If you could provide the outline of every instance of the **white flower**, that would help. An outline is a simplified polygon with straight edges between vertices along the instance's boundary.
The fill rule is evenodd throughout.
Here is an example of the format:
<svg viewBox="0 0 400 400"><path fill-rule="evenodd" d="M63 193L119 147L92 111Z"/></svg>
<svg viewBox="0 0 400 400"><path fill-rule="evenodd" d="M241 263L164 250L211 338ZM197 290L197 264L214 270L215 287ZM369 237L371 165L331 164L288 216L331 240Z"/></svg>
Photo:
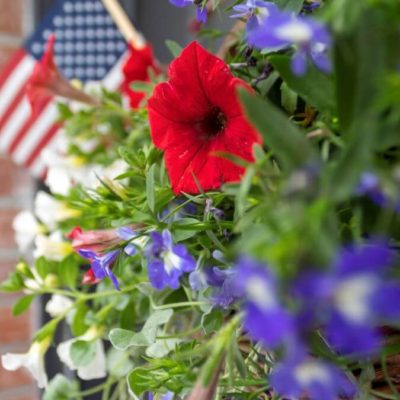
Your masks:
<svg viewBox="0 0 400 400"><path fill-rule="evenodd" d="M35 213L42 222L51 229L55 229L57 223L66 219L79 215L79 211L68 208L63 202L57 200L52 196L42 191L39 191L36 196L35 203Z"/></svg>
<svg viewBox="0 0 400 400"><path fill-rule="evenodd" d="M39 388L44 388L47 386L48 380L44 364L44 353L46 352L49 345L49 340L45 340L41 342L34 342L27 353L20 354L10 353L5 354L1 357L1 361L4 369L10 371L14 371L22 367L28 369L37 382Z"/></svg>
<svg viewBox="0 0 400 400"><path fill-rule="evenodd" d="M95 327L90 329L83 335L67 341L60 343L57 348L57 353L61 361L67 365L72 370L76 370L79 377L83 380L88 380L104 378L106 375L106 359L103 342L99 337L99 330ZM71 345L78 340L81 340L95 343L96 349L94 358L85 366L76 366L73 361L70 355Z"/></svg>
<svg viewBox="0 0 400 400"><path fill-rule="evenodd" d="M13 221L13 228L15 232L15 240L18 246L20 252L26 252L29 248L38 234L43 233L43 228L38 222L32 213L28 210L24 210L17 214Z"/></svg>
<svg viewBox="0 0 400 400"><path fill-rule="evenodd" d="M60 261L66 256L72 252L72 247L70 242L64 241L62 235L60 231L54 231L50 236L40 235L36 237L35 242L36 247L34 251L34 257L37 258L43 256L49 260Z"/></svg>
<svg viewBox="0 0 400 400"><path fill-rule="evenodd" d="M67 168L59 166L48 167L48 170L45 182L48 187L49 187L51 192L55 194L67 195L69 191L73 186L71 178L70 173Z"/></svg>
<svg viewBox="0 0 400 400"><path fill-rule="evenodd" d="M65 313L66 310L71 307L74 303L68 298L64 296L56 294L55 293L47 303L45 307L46 312L53 318L56 318Z"/></svg>

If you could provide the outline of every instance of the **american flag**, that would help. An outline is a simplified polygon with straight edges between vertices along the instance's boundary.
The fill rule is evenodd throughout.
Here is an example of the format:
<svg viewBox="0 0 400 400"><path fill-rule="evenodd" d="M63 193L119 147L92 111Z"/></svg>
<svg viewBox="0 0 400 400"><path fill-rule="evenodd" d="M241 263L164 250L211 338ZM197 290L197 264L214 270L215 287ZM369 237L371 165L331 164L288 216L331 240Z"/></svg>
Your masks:
<svg viewBox="0 0 400 400"><path fill-rule="evenodd" d="M50 101L41 108L38 113L33 114L25 93L26 84L37 61L41 59L46 47L47 38L54 32L56 39L55 50L56 62L61 72L69 79L78 79L84 83L95 81L102 81L102 85L111 90L117 89L122 84L122 64L127 53L127 45L120 32L100 0L57 0L39 27L8 63L0 75L0 151L11 156L16 163L28 167L34 176L42 176L46 169L40 156L42 149L53 146L60 127L56 122L57 112L55 101Z"/></svg>

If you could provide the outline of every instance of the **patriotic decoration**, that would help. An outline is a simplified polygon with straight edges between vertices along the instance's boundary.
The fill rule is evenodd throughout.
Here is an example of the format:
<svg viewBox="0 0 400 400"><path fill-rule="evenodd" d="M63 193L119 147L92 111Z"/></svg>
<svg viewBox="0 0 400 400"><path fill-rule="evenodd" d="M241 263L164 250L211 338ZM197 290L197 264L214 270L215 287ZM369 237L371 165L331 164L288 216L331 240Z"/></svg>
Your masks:
<svg viewBox="0 0 400 400"><path fill-rule="evenodd" d="M43 56L48 38L52 33L56 36L55 51L55 58L57 65L64 76L69 79L77 79L84 83L102 81L103 86L111 90L118 88L123 82L122 65L126 56L127 45L119 30L108 13L101 0L85 0L73 1L57 0L39 27L14 56L0 75L0 151L11 156L16 163L28 167L34 176L42 176L46 169L40 157L41 151L46 147L51 147L60 129L57 119L57 107L54 101L48 101L33 113L26 95L26 85L37 61Z"/></svg>

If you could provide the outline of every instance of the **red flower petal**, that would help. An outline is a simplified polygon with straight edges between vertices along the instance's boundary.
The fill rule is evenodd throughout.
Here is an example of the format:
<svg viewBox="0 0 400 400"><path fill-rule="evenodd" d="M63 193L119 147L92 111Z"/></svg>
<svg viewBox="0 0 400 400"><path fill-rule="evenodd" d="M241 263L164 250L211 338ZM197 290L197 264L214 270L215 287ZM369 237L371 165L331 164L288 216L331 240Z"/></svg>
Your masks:
<svg viewBox="0 0 400 400"><path fill-rule="evenodd" d="M130 55L123 67L124 81L122 87L122 91L129 97L131 108L137 108L144 97L144 93L142 92L133 91L129 86L134 82L142 81L145 82L149 81L149 69L152 69L155 75L159 74L160 72L159 68L157 67L152 48L150 45L146 45L143 49L137 49L132 46L129 46L130 50Z"/></svg>
<svg viewBox="0 0 400 400"><path fill-rule="evenodd" d="M169 71L169 81L158 85L148 103L150 126L153 141L157 147L165 151L166 166L174 192L200 193L193 175L195 175L203 190L217 189L225 182L238 181L245 170L229 161L214 154L217 152L227 152L253 162L252 147L254 143L261 143L261 137L245 118L236 93L237 87L241 85L248 88L244 82L234 77L225 63L207 51L194 41L182 53L171 65Z"/></svg>

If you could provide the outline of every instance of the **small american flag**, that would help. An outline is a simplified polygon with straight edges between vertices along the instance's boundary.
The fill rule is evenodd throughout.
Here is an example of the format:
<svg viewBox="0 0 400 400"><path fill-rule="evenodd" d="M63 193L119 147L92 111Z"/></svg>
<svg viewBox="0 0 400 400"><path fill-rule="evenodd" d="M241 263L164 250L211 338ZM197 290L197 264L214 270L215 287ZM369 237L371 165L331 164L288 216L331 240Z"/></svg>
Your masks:
<svg viewBox="0 0 400 400"><path fill-rule="evenodd" d="M0 75L0 151L11 156L15 162L30 169L33 175L39 177L43 175L45 168L40 156L42 150L53 145L60 127L56 122L57 116L57 108L54 101L50 101L33 114L25 93L26 84L34 68L35 64L43 55L48 37L54 32L56 38L55 51L55 60L61 72L69 79L78 79L83 82L102 81L102 85L111 90L117 89L122 83L122 64L127 54L127 45L120 32L100 0L56 0L54 5L39 27L8 63Z"/></svg>

